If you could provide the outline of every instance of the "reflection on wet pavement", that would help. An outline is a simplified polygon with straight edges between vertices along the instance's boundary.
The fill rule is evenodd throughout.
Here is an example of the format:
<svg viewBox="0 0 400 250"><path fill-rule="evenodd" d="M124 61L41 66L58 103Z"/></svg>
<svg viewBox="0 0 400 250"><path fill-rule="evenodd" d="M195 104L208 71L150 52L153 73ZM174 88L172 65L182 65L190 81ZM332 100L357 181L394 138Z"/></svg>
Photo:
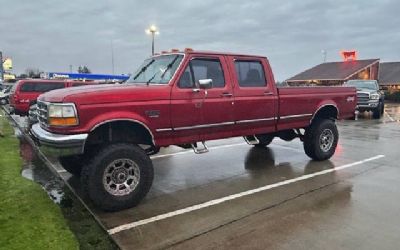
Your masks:
<svg viewBox="0 0 400 250"><path fill-rule="evenodd" d="M24 177L28 179L36 182L40 184L50 197L55 203L60 204L64 196L64 185L62 181L58 178L54 176L44 164L36 155L33 150L32 146L24 139L20 132L15 132L20 141L20 153L23 163L21 174ZM19 131L17 128L15 131Z"/></svg>

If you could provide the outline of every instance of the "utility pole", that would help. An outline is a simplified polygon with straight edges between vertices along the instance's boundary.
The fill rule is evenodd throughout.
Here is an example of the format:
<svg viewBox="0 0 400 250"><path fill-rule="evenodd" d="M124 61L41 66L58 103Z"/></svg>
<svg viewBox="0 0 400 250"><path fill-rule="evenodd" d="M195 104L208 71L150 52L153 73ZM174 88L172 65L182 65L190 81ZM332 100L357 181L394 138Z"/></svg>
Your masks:
<svg viewBox="0 0 400 250"><path fill-rule="evenodd" d="M3 62L3 58L2 51L0 51L0 80L3 81L4 79L4 73Z"/></svg>

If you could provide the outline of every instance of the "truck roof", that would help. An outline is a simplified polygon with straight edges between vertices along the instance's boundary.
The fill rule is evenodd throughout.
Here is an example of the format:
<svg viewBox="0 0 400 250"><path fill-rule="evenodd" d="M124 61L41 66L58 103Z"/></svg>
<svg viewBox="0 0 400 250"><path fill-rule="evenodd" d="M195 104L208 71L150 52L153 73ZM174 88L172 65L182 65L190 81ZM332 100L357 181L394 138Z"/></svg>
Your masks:
<svg viewBox="0 0 400 250"><path fill-rule="evenodd" d="M154 57L165 55L178 54L187 54L201 55L205 54L212 55L219 55L238 56L251 57L264 58L268 58L265 56L255 55L239 53L225 52L210 51L204 50L198 50L186 49L183 51L176 50L168 51L164 51L159 54L154 55Z"/></svg>

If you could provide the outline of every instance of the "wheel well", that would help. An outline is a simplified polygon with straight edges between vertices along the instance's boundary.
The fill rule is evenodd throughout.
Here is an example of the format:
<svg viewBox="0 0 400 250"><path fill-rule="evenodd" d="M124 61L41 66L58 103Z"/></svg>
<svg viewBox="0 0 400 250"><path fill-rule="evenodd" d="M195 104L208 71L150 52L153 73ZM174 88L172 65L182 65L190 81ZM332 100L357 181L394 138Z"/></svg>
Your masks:
<svg viewBox="0 0 400 250"><path fill-rule="evenodd" d="M154 145L153 137L150 130L147 127L140 123L132 121L112 121L102 124L91 131L85 144L85 152L88 147L98 146L105 143L126 142L137 144Z"/></svg>
<svg viewBox="0 0 400 250"><path fill-rule="evenodd" d="M333 105L324 105L326 106L322 106L314 115L310 122L311 124L314 120L321 119L338 119L338 115L339 113L337 107Z"/></svg>

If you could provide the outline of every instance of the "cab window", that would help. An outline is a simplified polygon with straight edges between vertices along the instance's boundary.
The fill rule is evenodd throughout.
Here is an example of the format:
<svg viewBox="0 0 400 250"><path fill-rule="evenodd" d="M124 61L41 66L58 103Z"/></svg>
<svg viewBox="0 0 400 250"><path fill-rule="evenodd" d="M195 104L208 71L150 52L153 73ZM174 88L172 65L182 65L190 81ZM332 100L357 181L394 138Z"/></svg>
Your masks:
<svg viewBox="0 0 400 250"><path fill-rule="evenodd" d="M199 58L191 60L189 64L186 68L180 79L178 86L181 88L194 88L199 80L204 79L212 79L213 83L213 88L223 88L225 85L225 81L221 63L220 63L219 59L207 59Z"/></svg>

